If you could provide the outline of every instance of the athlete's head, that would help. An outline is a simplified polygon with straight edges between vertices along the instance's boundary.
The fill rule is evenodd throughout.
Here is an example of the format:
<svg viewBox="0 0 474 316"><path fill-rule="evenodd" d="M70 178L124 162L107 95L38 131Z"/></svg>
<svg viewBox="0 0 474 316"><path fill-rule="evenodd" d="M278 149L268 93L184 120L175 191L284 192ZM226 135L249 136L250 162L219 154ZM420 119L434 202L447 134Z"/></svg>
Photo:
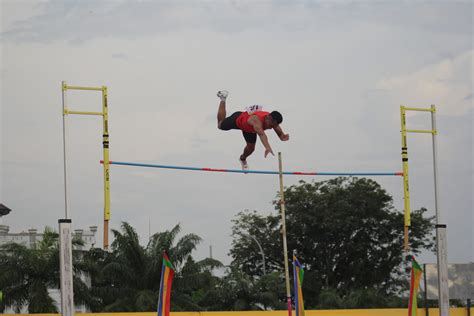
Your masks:
<svg viewBox="0 0 474 316"><path fill-rule="evenodd" d="M282 123L283 119L282 115L278 111L274 111L265 117L265 128L269 129L270 128L274 128L278 126L278 125Z"/></svg>

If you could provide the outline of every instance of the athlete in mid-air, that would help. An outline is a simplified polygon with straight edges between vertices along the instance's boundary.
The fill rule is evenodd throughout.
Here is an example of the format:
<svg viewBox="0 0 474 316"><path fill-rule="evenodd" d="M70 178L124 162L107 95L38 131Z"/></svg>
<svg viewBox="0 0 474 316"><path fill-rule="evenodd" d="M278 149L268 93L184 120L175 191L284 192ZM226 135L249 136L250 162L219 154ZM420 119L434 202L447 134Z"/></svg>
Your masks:
<svg viewBox="0 0 474 316"><path fill-rule="evenodd" d="M273 129L281 140L285 141L289 140L289 135L284 133L281 128L280 125L283 119L282 115L278 111L268 112L262 111L263 106L255 105L247 107L245 111L241 112L239 111L235 112L230 116L226 118L226 99L229 91L223 90L218 92L217 95L220 99L219 108L217 114L218 128L227 131L233 129L241 130L246 141L246 145L239 159L243 170L248 170L247 157L251 155L255 149L256 140L258 135L265 149L264 158L269 154L275 155L274 154L268 140L265 130L269 129Z"/></svg>

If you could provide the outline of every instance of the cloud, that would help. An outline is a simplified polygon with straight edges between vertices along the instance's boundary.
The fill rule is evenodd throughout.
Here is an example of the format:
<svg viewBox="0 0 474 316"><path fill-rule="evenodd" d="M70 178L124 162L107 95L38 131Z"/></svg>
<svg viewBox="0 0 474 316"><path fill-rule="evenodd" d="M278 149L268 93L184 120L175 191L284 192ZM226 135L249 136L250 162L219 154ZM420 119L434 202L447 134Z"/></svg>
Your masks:
<svg viewBox="0 0 474 316"><path fill-rule="evenodd" d="M451 4L435 3L426 4L400 3L373 3L309 1L292 2L288 1L214 1L197 3L184 1L95 1L51 1L35 4L35 15L9 21L3 25L4 31L1 35L4 40L48 42L58 40L65 40L76 44L96 38L123 38L132 39L152 36L158 33L188 30L209 30L227 33L241 32L248 30L258 30L292 32L306 32L310 30L325 32L331 29L343 29L355 22L379 25L388 25L412 29L424 29L429 31L456 34L469 34L472 21L471 10L473 5L468 2ZM15 11L13 3L8 5L9 11ZM338 19L338 23L331 22Z"/></svg>
<svg viewBox="0 0 474 316"><path fill-rule="evenodd" d="M415 107L420 107L424 104L427 108L430 104L436 104L443 108L444 113L452 115L463 115L473 108L472 99L472 71L473 67L472 62L474 58L474 50L470 50L455 57L442 60L434 64L429 65L413 72L392 77L380 80L377 84L377 88L388 91L392 98L396 98L400 100L399 104ZM408 99L411 104L406 104Z"/></svg>
<svg viewBox="0 0 474 316"><path fill-rule="evenodd" d="M113 53L111 56L112 58L117 59L128 59L128 56L126 54L118 53Z"/></svg>
<svg viewBox="0 0 474 316"><path fill-rule="evenodd" d="M238 157L244 145L242 135L236 131L225 133L216 129L217 89L231 89L228 111L235 111L255 102L271 106L285 114L284 130L292 136L291 142L278 142L274 133L268 133L274 149L284 153L285 168L296 170L386 171L399 169L400 163L399 105L439 105L439 122L440 170L444 194L441 200L449 206L449 226L458 235L449 238L451 258L472 257L459 245L472 228L459 222L472 211L472 199L467 199L472 189L472 112L468 109L472 98L472 34L469 4L415 4L411 2L247 1L212 1L195 3L188 1L79 1L17 2L0 0L2 8L2 133L3 197L16 211L8 220L13 229L24 229L25 225L51 225L62 212L62 134L60 81L81 85L105 85L109 86L111 158L117 160L223 168L239 168ZM182 221L184 230L197 233L222 251L218 258L226 257L229 243L230 220L236 212L246 208L268 212L279 185L270 177L182 172L115 167L112 171L113 227L125 219L143 232L148 231L149 218L160 230ZM68 171L71 209L78 228L101 223L102 211L101 126L98 117L68 118ZM432 211L432 179L430 138L409 139L413 207L426 206ZM72 92L67 102L76 110L94 110L101 104L100 95ZM264 159L260 144L251 159L251 169L278 169L275 157ZM394 197L396 207L403 202L399 181L388 179L381 182ZM45 212L39 220L31 215L32 210ZM297 184L298 179L287 177L285 185ZM30 164L32 157L42 165ZM236 194L247 198L235 200Z"/></svg>

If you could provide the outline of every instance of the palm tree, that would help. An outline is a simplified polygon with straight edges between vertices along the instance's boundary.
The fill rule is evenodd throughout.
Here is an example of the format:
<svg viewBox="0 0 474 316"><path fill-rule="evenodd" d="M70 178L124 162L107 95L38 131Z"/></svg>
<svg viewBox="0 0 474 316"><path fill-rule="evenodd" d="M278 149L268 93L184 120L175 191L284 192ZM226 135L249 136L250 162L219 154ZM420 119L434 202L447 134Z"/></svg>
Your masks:
<svg viewBox="0 0 474 316"><path fill-rule="evenodd" d="M212 271L223 267L223 264L219 261L211 258L207 258L197 262L194 261L192 257L188 258L182 269L176 274L174 283L172 296L173 302L172 307L174 311L201 311L212 310L217 302L219 297L216 292L219 282L219 278L213 275Z"/></svg>
<svg viewBox="0 0 474 316"><path fill-rule="evenodd" d="M112 253L99 255L101 259L100 264L101 268L93 276L92 291L99 298L101 306L97 306L95 311L146 311L155 310L159 291L163 251L166 251L175 267L177 277L185 263L201 240L199 236L192 234L188 234L176 240L181 230L179 223L169 231L157 233L152 236L146 247L140 246L139 237L134 228L126 222L122 222L121 231L113 230L114 240L111 246Z"/></svg>
<svg viewBox="0 0 474 316"><path fill-rule="evenodd" d="M10 243L0 246L0 288L2 289L4 298L4 306L8 308L12 308L18 313L25 305L30 313L58 313L56 303L48 293L48 289L59 288L59 238L58 234L48 227L46 227L43 234L43 239L36 244L34 248L30 249L23 245L14 243ZM89 299L88 292L86 286L79 276L87 271L86 266L80 264L80 255L77 251L73 251L74 279L75 302L88 305ZM83 245L82 241L78 240L74 240L72 246Z"/></svg>
<svg viewBox="0 0 474 316"><path fill-rule="evenodd" d="M166 250L178 274L187 260L191 255L192 251L196 250L196 246L203 240L198 235L194 234L187 234L176 241L178 234L182 231L179 223L169 231L157 233L151 237L147 247L147 251L152 257L160 256L160 266L161 264L161 254Z"/></svg>

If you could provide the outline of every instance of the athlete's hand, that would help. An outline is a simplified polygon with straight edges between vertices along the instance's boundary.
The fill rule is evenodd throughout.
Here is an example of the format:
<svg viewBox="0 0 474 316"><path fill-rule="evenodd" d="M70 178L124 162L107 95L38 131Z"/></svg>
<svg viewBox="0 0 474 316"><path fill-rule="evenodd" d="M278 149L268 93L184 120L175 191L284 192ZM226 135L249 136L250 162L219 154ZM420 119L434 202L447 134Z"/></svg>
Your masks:
<svg viewBox="0 0 474 316"><path fill-rule="evenodd" d="M271 153L274 157L274 154L272 150L273 149L267 149L266 148L264 157L266 158L269 153Z"/></svg>
<svg viewBox="0 0 474 316"><path fill-rule="evenodd" d="M289 139L289 134L282 134L280 137L281 141L288 141Z"/></svg>

